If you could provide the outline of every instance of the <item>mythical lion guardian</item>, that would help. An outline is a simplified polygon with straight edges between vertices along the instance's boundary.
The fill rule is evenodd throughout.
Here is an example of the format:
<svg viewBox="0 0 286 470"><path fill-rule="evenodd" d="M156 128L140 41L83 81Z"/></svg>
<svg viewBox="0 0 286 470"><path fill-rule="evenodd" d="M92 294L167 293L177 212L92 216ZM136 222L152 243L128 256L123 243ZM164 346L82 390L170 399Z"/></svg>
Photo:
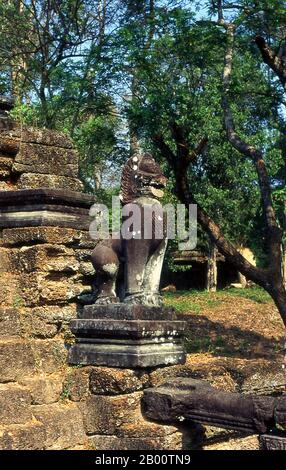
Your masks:
<svg viewBox="0 0 286 470"><path fill-rule="evenodd" d="M163 190L166 185L167 181L160 167L149 153L135 155L126 162L122 173L120 198L122 203L122 227L119 239L109 238L98 243L92 253L92 262L96 272L94 287L96 295L95 303L103 305L120 302L153 306L161 306L161 298L159 294L159 284L164 256L167 244L166 227L166 215L159 200L164 194ZM121 287L117 281L119 269L123 263L123 281Z"/></svg>

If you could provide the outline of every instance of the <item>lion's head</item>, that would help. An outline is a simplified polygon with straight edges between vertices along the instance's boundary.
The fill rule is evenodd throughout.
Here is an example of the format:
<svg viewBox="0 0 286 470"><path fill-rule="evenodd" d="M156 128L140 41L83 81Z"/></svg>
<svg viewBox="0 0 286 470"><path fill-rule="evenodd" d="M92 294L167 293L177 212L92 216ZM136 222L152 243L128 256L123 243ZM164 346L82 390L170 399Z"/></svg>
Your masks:
<svg viewBox="0 0 286 470"><path fill-rule="evenodd" d="M166 186L167 180L158 164L154 159L151 154L146 153L144 154L137 154L130 158L128 160L123 168L121 182L121 200L123 204L127 204L142 196L152 197L157 199L163 196L163 190Z"/></svg>

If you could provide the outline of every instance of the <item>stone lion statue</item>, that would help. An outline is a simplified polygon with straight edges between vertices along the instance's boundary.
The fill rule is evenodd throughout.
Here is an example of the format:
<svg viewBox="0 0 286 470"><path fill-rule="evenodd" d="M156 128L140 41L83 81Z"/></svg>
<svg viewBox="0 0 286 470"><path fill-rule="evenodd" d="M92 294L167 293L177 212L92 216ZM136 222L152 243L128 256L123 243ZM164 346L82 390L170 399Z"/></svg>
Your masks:
<svg viewBox="0 0 286 470"><path fill-rule="evenodd" d="M137 154L127 160L122 173L120 198L122 205L122 227L119 239L110 239L99 242L93 251L91 257L96 273L94 287L96 294L95 304L106 304L120 302L153 306L161 306L161 298L159 294L159 284L164 256L167 244L166 229L166 215L159 200L164 194L163 190L167 181L160 167L149 153ZM123 281L120 286L117 281L119 269L123 263Z"/></svg>

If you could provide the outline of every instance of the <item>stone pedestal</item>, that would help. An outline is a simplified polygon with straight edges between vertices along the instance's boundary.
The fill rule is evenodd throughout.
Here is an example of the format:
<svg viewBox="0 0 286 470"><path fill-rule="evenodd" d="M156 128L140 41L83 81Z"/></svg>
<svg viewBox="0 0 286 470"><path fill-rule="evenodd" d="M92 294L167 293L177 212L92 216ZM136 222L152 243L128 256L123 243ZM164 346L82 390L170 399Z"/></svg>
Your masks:
<svg viewBox="0 0 286 470"><path fill-rule="evenodd" d="M72 321L70 325L71 330L76 337L76 344L70 349L69 360L70 364L95 365L101 365L113 367L131 368L135 367L144 368L166 365L183 364L186 356L183 349L182 340L186 322L177 320L174 310L169 308L153 307L123 304L118 303L104 306L96 305L86 306L83 311L82 318Z"/></svg>

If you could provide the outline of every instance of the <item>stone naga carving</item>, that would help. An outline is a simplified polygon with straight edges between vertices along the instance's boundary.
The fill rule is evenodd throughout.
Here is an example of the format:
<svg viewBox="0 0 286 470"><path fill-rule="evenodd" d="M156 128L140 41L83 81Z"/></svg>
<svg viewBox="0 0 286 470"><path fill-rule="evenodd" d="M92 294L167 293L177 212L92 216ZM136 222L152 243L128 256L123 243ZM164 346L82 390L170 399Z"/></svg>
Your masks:
<svg viewBox="0 0 286 470"><path fill-rule="evenodd" d="M97 297L95 303L104 305L121 301L126 303L139 304L150 306L161 306L161 298L159 294L159 284L164 256L167 244L166 231L166 216L158 199L163 196L167 180L163 174L161 168L150 154L136 154L127 161L123 169L121 182L122 222L121 238L104 240L98 243L92 253L92 262L96 272L95 289ZM124 275L123 288L120 289L116 282L121 261L124 265ZM132 215L132 224L128 223ZM146 220L148 224L148 231L146 225ZM116 291L120 292L118 297ZM136 207L134 211L134 203Z"/></svg>
<svg viewBox="0 0 286 470"><path fill-rule="evenodd" d="M189 378L178 377L158 387L144 390L143 409L147 418L153 420L168 423L187 421L192 421L197 423L253 433L264 433L274 429L279 429L284 438L286 438L286 396L279 397L246 395L218 390L213 387L207 382Z"/></svg>

